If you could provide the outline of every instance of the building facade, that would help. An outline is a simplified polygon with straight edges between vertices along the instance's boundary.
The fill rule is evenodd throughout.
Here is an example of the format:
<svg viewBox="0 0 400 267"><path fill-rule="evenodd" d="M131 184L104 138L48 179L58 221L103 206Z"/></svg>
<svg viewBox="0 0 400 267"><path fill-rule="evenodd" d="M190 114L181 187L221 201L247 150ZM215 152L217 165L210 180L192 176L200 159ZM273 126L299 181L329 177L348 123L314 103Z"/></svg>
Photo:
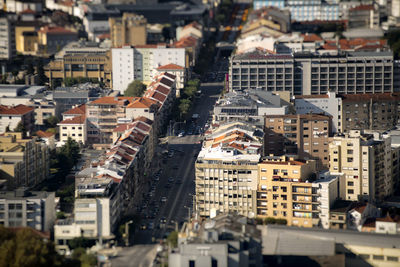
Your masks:
<svg viewBox="0 0 400 267"><path fill-rule="evenodd" d="M14 191L0 191L0 224L6 227L30 227L36 230L44 232L49 232L52 230L54 222L56 218L55 197L55 193L42 191L38 192L33 191L31 192L26 190L26 188L19 188Z"/></svg>
<svg viewBox="0 0 400 267"><path fill-rule="evenodd" d="M229 78L229 87L234 90L254 89L258 88L269 91L287 91L294 95L304 95L327 94L330 90L340 94L387 93L394 92L393 81L395 75L400 75L394 72L394 62L392 52L341 52L336 55L319 55L307 53L296 53L292 55L271 55L258 50L251 52L234 56L230 59Z"/></svg>
<svg viewBox="0 0 400 267"><path fill-rule="evenodd" d="M110 30L110 34L113 47L120 47L125 45L129 45L133 46L138 45L146 45L146 39L147 29L146 31L147 22L146 17L132 13L123 13L122 17L118 18L114 17L109 17Z"/></svg>
<svg viewBox="0 0 400 267"><path fill-rule="evenodd" d="M0 60L11 60L16 54L15 32L15 22L11 19L4 15L0 17L0 33L2 37L0 41Z"/></svg>
<svg viewBox="0 0 400 267"><path fill-rule="evenodd" d="M16 106L10 106L0 105L0 133L3 133L7 131L14 131L21 122L24 130L28 133L32 133L34 126L35 121L34 116L34 107L29 107L21 104Z"/></svg>
<svg viewBox="0 0 400 267"><path fill-rule="evenodd" d="M297 155L302 159L315 159L317 162L317 169L319 170L328 168L329 161L328 157L329 151L329 138L331 135L331 117L329 116L316 114L298 114L296 115L269 115L265 116L264 143L264 149L265 155L285 155L283 154Z"/></svg>

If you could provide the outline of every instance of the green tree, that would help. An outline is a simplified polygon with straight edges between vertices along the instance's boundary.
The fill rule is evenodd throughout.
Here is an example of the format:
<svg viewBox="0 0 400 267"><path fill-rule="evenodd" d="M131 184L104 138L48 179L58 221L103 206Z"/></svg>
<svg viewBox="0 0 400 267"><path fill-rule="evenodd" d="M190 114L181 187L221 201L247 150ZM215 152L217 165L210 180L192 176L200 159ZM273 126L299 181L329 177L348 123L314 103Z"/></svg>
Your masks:
<svg viewBox="0 0 400 267"><path fill-rule="evenodd" d="M14 129L15 132L21 132L24 138L26 135L26 131L27 131L25 127L25 126L21 120Z"/></svg>
<svg viewBox="0 0 400 267"><path fill-rule="evenodd" d="M167 238L167 243L168 241L169 245L173 247L173 248L177 247L178 236L178 232L176 231L172 231L174 232L171 232Z"/></svg>
<svg viewBox="0 0 400 267"><path fill-rule="evenodd" d="M59 119L55 116L51 116L49 117L45 120L46 127L47 126L49 128L55 128L59 122Z"/></svg>
<svg viewBox="0 0 400 267"><path fill-rule="evenodd" d="M97 265L97 261L96 257L92 254L87 254L85 249L83 247L79 247L75 249L74 250L72 254L72 259L80 261L81 265L79 266L84 267L90 267L95 266Z"/></svg>
<svg viewBox="0 0 400 267"><path fill-rule="evenodd" d="M37 64L36 68L37 67L38 80L38 84L41 85L45 85L48 80L45 74L44 69L43 62L40 60L38 60Z"/></svg>
<svg viewBox="0 0 400 267"><path fill-rule="evenodd" d="M80 157L79 148L79 144L74 140L70 137L69 137L64 145L60 148L59 155L60 156L64 157L67 161L68 165L67 164L68 169L70 169L76 164ZM64 165L64 161L58 161L60 162Z"/></svg>
<svg viewBox="0 0 400 267"><path fill-rule="evenodd" d="M14 83L15 83L19 72L18 69L14 69L13 68L12 73L14 79Z"/></svg>
<svg viewBox="0 0 400 267"><path fill-rule="evenodd" d="M182 118L187 115L191 107L191 101L188 99L182 99L180 100L179 109L181 118Z"/></svg>
<svg viewBox="0 0 400 267"><path fill-rule="evenodd" d="M65 219L66 217L64 212L60 211L61 212L57 212L56 217L57 215L57 219Z"/></svg>
<svg viewBox="0 0 400 267"><path fill-rule="evenodd" d="M32 229L26 227L14 233L0 225L0 267L17 266L61 266L63 259L55 250L53 243L49 241L47 242L43 241L41 237L34 233Z"/></svg>
<svg viewBox="0 0 400 267"><path fill-rule="evenodd" d="M268 217L266 218L265 219L265 224L275 224L276 223L276 219L272 217Z"/></svg>
<svg viewBox="0 0 400 267"><path fill-rule="evenodd" d="M185 95L189 98L192 98L195 94L197 90L197 88L193 86L186 86L183 91Z"/></svg>
<svg viewBox="0 0 400 267"><path fill-rule="evenodd" d="M96 244L94 240L92 240L82 237L78 237L73 239L72 239L68 241L68 245L70 249L74 250L78 248L89 248Z"/></svg>
<svg viewBox="0 0 400 267"><path fill-rule="evenodd" d="M124 93L125 96L140 97L143 95L146 89L146 87L141 81L137 80L136 80L132 82L128 85L128 86Z"/></svg>

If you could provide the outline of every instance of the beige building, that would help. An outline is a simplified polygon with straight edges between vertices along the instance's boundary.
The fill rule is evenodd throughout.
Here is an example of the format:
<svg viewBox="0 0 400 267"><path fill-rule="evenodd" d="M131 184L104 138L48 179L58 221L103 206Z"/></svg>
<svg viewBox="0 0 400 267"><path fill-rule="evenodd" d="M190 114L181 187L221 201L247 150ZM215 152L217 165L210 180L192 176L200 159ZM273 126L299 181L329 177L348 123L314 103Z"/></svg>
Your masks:
<svg viewBox="0 0 400 267"><path fill-rule="evenodd" d="M56 116L56 106L54 102L49 100L43 99L37 101L33 99L26 104L29 106L34 108L35 125L41 125L41 126L46 124L46 121L49 117Z"/></svg>
<svg viewBox="0 0 400 267"><path fill-rule="evenodd" d="M329 159L328 158L329 150L328 152L329 137L331 134L331 116L315 114L298 114L296 115L269 115L265 117L265 125L264 136L265 140L264 144L265 155L273 154L274 155L282 155L286 154L297 155L302 159L315 159L317 162L317 169L319 170L328 168Z"/></svg>
<svg viewBox="0 0 400 267"><path fill-rule="evenodd" d="M283 156L279 157L273 156L269 156L262 160L258 165L258 181L257 204L257 216L262 218L269 217L286 220L289 226L311 227L319 223L319 206L317 197L318 195L316 184L311 182L317 178L315 161L311 160L307 161Z"/></svg>
<svg viewBox="0 0 400 267"><path fill-rule="evenodd" d="M147 21L144 16L131 13L124 13L122 17L118 18L111 17L109 18L110 32L112 44L113 47L120 47L126 45L136 46L137 45L146 45L147 30L146 32Z"/></svg>
<svg viewBox="0 0 400 267"><path fill-rule="evenodd" d="M87 128L86 117L84 116L76 116L76 117L69 119L64 120L59 123L58 125L59 127L60 141L65 143L68 139L69 138L71 138L77 142L82 144L86 144L87 140Z"/></svg>
<svg viewBox="0 0 400 267"><path fill-rule="evenodd" d="M247 126L242 123L231 123L216 130L208 136L203 144L203 148L200 152L195 163L196 189L196 209L200 216L208 217L212 217L219 213L237 212L242 215L252 218L256 216L257 165L259 161L262 148L261 142L261 138L254 135L257 129Z"/></svg>
<svg viewBox="0 0 400 267"><path fill-rule="evenodd" d="M38 142L36 138L30 139L23 139L22 133L16 132L8 132L0 137L0 178L7 180L7 186L9 190L11 190L20 186L31 187L35 186L49 177L49 155L48 148L44 143Z"/></svg>
<svg viewBox="0 0 400 267"><path fill-rule="evenodd" d="M340 195L346 200L356 201L361 198L365 198L369 200L380 200L393 194L394 184L397 180L396 176L398 172L393 173L392 159L399 154L396 148L391 148L391 137L381 137L378 133L370 134L366 134L357 130L355 130L348 133L335 136L329 145L330 171L333 173L338 173L344 176L344 185L341 189Z"/></svg>

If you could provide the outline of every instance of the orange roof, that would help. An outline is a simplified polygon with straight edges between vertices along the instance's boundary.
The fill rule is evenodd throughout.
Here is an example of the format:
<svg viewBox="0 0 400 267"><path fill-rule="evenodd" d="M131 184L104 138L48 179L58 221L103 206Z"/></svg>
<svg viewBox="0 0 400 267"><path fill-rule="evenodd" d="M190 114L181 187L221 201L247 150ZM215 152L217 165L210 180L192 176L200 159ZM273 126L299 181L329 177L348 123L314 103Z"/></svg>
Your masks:
<svg viewBox="0 0 400 267"><path fill-rule="evenodd" d="M123 132L133 127L133 123L131 122L132 123L127 123L118 125L117 127L113 129L113 132Z"/></svg>
<svg viewBox="0 0 400 267"><path fill-rule="evenodd" d="M187 36L180 39L180 40L174 43L174 46L178 48L192 47L196 46L198 39L192 36Z"/></svg>
<svg viewBox="0 0 400 267"><path fill-rule="evenodd" d="M171 64L164 65L157 68L157 70L182 70L185 68L178 65L174 64L171 63Z"/></svg>
<svg viewBox="0 0 400 267"><path fill-rule="evenodd" d="M367 206L368 205L362 204L357 206L353 209L356 211L360 213L361 214L363 213Z"/></svg>
<svg viewBox="0 0 400 267"><path fill-rule="evenodd" d="M197 22L195 21L187 25L185 25L183 29L192 28L192 27L197 29L199 30L201 29L201 25Z"/></svg>
<svg viewBox="0 0 400 267"><path fill-rule="evenodd" d="M304 34L302 35L304 39L303 38L303 42L309 42L322 41L323 39L317 35L315 34Z"/></svg>
<svg viewBox="0 0 400 267"><path fill-rule="evenodd" d="M96 37L101 40L106 39L110 39L110 34L109 33L106 33L102 34L98 36Z"/></svg>
<svg viewBox="0 0 400 267"><path fill-rule="evenodd" d="M42 138L48 138L53 136L56 134L49 132L45 132L41 130L40 130L36 132L36 135Z"/></svg>
<svg viewBox="0 0 400 267"><path fill-rule="evenodd" d="M134 100L134 101L127 106L127 108L150 108L151 106L156 104L156 102L155 101L144 97L141 97Z"/></svg>
<svg viewBox="0 0 400 267"><path fill-rule="evenodd" d="M84 124L85 120L86 119L84 115L82 116L77 116L73 118L64 120L59 123L60 124Z"/></svg>
<svg viewBox="0 0 400 267"><path fill-rule="evenodd" d="M43 33L52 34L72 34L76 35L77 33L75 32L62 27L54 26L45 26L40 29L39 32Z"/></svg>
<svg viewBox="0 0 400 267"><path fill-rule="evenodd" d="M84 115L86 111L86 105L84 104L82 104L78 106L67 111L62 114L64 115Z"/></svg>
<svg viewBox="0 0 400 267"><path fill-rule="evenodd" d="M25 11L20 12L20 14L36 14L36 12L29 8L27 9L23 10Z"/></svg>
<svg viewBox="0 0 400 267"><path fill-rule="evenodd" d="M0 114L3 115L23 115L30 112L34 110L34 108L33 107L29 107L21 104L20 105L14 106L10 106L0 105Z"/></svg>
<svg viewBox="0 0 400 267"><path fill-rule="evenodd" d="M131 104L133 102L135 98L133 97L113 97L107 96L109 97L102 97L90 102L90 104L122 104L123 99L124 100L128 100Z"/></svg>

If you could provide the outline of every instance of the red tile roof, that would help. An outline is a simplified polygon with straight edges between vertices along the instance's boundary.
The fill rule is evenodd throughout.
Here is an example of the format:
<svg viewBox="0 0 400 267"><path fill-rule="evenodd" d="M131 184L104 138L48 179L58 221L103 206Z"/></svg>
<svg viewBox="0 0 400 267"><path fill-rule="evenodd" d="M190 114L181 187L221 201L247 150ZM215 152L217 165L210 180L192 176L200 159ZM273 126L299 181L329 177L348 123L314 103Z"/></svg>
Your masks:
<svg viewBox="0 0 400 267"><path fill-rule="evenodd" d="M149 108L153 105L156 105L156 102L153 100L149 99L145 97L141 97L134 100L134 101L127 106L127 108Z"/></svg>
<svg viewBox="0 0 400 267"><path fill-rule="evenodd" d="M49 132L45 132L41 130L40 130L36 132L36 135L42 138L48 138L53 136L56 134Z"/></svg>
<svg viewBox="0 0 400 267"><path fill-rule="evenodd" d="M164 94L164 95L168 95L171 90L161 85L160 85L156 87L155 90Z"/></svg>
<svg viewBox="0 0 400 267"><path fill-rule="evenodd" d="M319 36L315 34L307 34L309 33L305 34L302 35L304 39L303 38L303 42L309 42L322 41L323 39Z"/></svg>
<svg viewBox="0 0 400 267"><path fill-rule="evenodd" d="M0 105L0 114L3 115L23 115L27 113L31 112L35 109L33 107L29 107L21 104L20 105L14 106L10 106Z"/></svg>
<svg viewBox="0 0 400 267"><path fill-rule="evenodd" d="M184 70L184 67L178 66L180 65L172 64L173 63L165 65L164 65L157 68L157 70Z"/></svg>
<svg viewBox="0 0 400 267"><path fill-rule="evenodd" d="M350 13L352 11L363 11L374 10L374 6L372 5L360 5L349 9Z"/></svg>
<svg viewBox="0 0 400 267"><path fill-rule="evenodd" d="M80 116L77 116L73 118L64 120L59 123L60 124L84 124L85 120L86 119L84 115Z"/></svg>
<svg viewBox="0 0 400 267"><path fill-rule="evenodd" d="M195 47L197 45L198 39L192 36L187 36L180 39L180 40L174 43L174 47L178 48Z"/></svg>
<svg viewBox="0 0 400 267"><path fill-rule="evenodd" d="M86 105L84 104L82 104L78 106L67 111L62 114L64 115L84 115L86 111Z"/></svg>
<svg viewBox="0 0 400 267"><path fill-rule="evenodd" d="M152 125L153 123L153 121L143 116L139 116L141 117L136 118L136 120L144 122L148 124L148 125Z"/></svg>
<svg viewBox="0 0 400 267"><path fill-rule="evenodd" d="M161 102L162 103L165 101L166 97L166 96L160 93L156 92L154 92L151 97Z"/></svg>
<svg viewBox="0 0 400 267"><path fill-rule="evenodd" d="M20 14L36 14L36 12L29 8L27 9L23 10L25 11L20 12Z"/></svg>

